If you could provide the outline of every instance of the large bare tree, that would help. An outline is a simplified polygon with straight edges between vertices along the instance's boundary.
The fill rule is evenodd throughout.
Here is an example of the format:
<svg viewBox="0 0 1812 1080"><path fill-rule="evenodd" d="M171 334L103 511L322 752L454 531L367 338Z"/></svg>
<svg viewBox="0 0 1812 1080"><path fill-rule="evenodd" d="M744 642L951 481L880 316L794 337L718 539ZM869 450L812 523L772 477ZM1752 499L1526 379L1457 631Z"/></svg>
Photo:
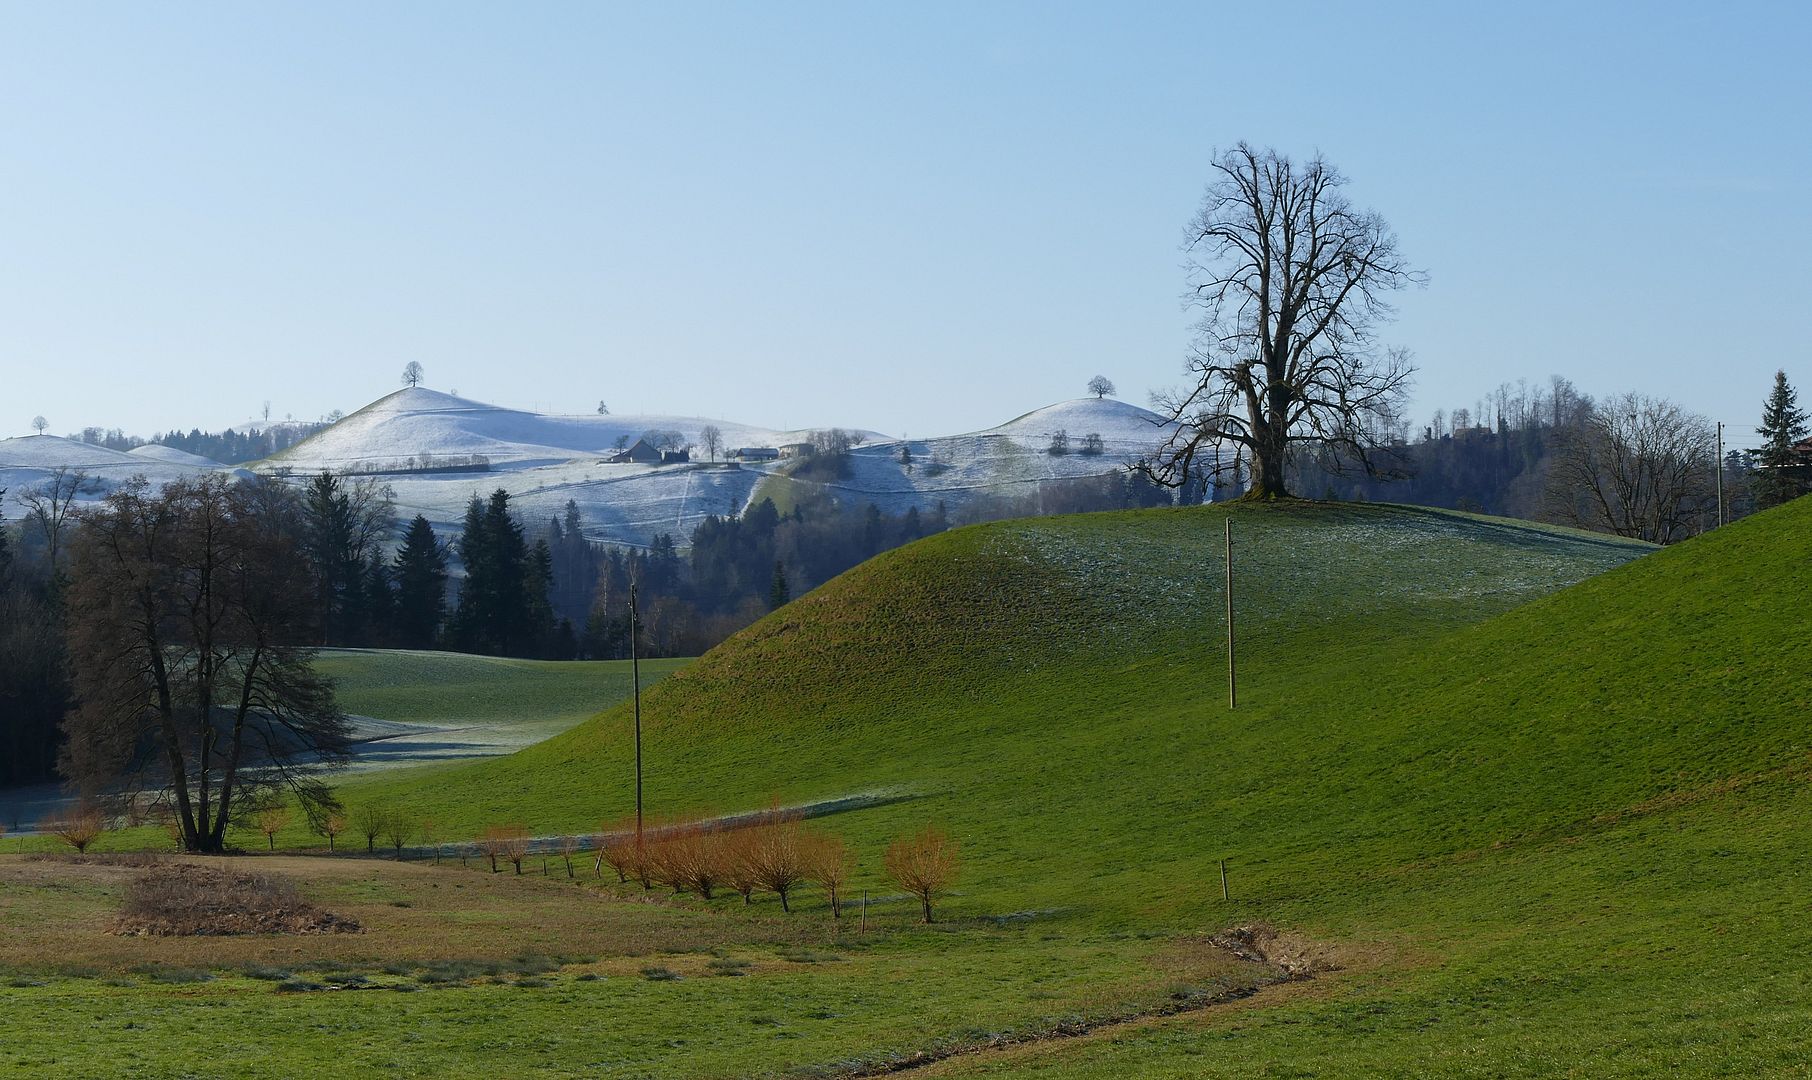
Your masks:
<svg viewBox="0 0 1812 1080"><path fill-rule="evenodd" d="M1711 423L1670 401L1631 393L1599 402L1577 423L1564 429L1548 475L1548 495L1552 514L1563 521L1591 529L1663 544L1683 539L1710 522L1715 511L1716 443Z"/></svg>
<svg viewBox="0 0 1812 1080"><path fill-rule="evenodd" d="M1181 488L1249 468L1253 497L1287 497L1285 466L1293 447L1307 443L1331 452L1339 462L1381 472L1381 449L1413 372L1406 353L1381 347L1375 330L1394 313L1386 297L1425 278L1400 255L1396 236L1378 213L1356 207L1345 194L1346 177L1319 156L1299 164L1271 149L1258 150L1243 142L1219 156L1201 208L1187 230L1185 245L1190 283L1189 301L1201 311L1196 344L1186 366L1192 382L1182 391L1156 396L1158 407L1177 426L1141 469L1158 482Z"/></svg>
<svg viewBox="0 0 1812 1080"><path fill-rule="evenodd" d="M242 808L262 805L280 790L295 794L313 819L335 804L319 773L347 759L349 730L328 682L313 671L311 651L297 646L313 616L313 585L292 535L258 513L253 490L216 475L173 483L154 493L141 478L112 494L100 508L81 514L71 547L73 580L68 597L69 643L79 705L67 715L63 772L89 793L157 791L173 812L186 850L223 851L228 823Z"/></svg>
<svg viewBox="0 0 1812 1080"><path fill-rule="evenodd" d="M64 529L78 498L98 493L101 485L81 470L58 467L44 480L25 489L18 497L18 501L25 507L28 519L37 525L45 541L49 571L54 577L58 569Z"/></svg>

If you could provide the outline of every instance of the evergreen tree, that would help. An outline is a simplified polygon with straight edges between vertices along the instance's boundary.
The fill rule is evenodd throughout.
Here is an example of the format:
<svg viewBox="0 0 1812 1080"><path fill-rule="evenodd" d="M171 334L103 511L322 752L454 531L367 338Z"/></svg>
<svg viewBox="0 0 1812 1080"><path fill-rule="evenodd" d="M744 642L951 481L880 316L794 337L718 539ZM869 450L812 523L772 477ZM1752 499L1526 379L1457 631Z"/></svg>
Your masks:
<svg viewBox="0 0 1812 1080"><path fill-rule="evenodd" d="M1758 509L1765 509L1792 499L1805 491L1805 483L1793 475L1798 460L1792 446L1807 435L1806 413L1797 407L1797 393L1788 382L1784 371L1777 371L1773 388L1765 404L1761 424L1756 430L1763 440L1756 456L1757 471L1752 482Z"/></svg>
<svg viewBox="0 0 1812 1080"><path fill-rule="evenodd" d="M770 609L776 609L786 604L790 600L788 584L782 561L776 560L774 564L774 570L769 599Z"/></svg>
<svg viewBox="0 0 1812 1080"><path fill-rule="evenodd" d="M418 514L411 523L394 560L396 595L394 623L397 644L402 647L420 649L433 647L445 614L447 574L445 552L425 517Z"/></svg>
<svg viewBox="0 0 1812 1080"><path fill-rule="evenodd" d="M10 575L12 560L12 555L9 538L4 519L3 506L6 489L0 487L0 587L4 587Z"/></svg>
<svg viewBox="0 0 1812 1080"><path fill-rule="evenodd" d="M395 641L396 599L390 568L381 557L373 557L367 565L363 577L363 594L362 613L364 628L363 643L370 647L390 647Z"/></svg>
<svg viewBox="0 0 1812 1080"><path fill-rule="evenodd" d="M528 589L529 555L521 526L509 512L509 493L500 487L486 504L474 499L468 510L459 549L467 573L454 619L456 644L464 650L495 655L521 655L533 647Z"/></svg>
<svg viewBox="0 0 1812 1080"><path fill-rule="evenodd" d="M551 656L552 638L555 627L555 619L549 599L549 593L553 580L553 557L548 542L544 539L537 542L524 567L522 587L524 609L524 632L518 648L523 655Z"/></svg>

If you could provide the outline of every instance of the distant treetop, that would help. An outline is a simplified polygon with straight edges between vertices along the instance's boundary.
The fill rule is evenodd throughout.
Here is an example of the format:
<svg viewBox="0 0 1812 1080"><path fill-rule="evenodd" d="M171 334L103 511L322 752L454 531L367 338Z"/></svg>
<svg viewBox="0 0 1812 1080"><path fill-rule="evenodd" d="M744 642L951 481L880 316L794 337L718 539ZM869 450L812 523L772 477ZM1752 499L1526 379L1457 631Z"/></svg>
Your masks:
<svg viewBox="0 0 1812 1080"><path fill-rule="evenodd" d="M1088 381L1087 388L1088 392L1094 395L1098 400L1116 393L1116 388L1112 381L1101 375L1097 375Z"/></svg>
<svg viewBox="0 0 1812 1080"><path fill-rule="evenodd" d="M424 370L421 364L415 361L410 361L402 371L402 382L412 388L420 383L424 375Z"/></svg>

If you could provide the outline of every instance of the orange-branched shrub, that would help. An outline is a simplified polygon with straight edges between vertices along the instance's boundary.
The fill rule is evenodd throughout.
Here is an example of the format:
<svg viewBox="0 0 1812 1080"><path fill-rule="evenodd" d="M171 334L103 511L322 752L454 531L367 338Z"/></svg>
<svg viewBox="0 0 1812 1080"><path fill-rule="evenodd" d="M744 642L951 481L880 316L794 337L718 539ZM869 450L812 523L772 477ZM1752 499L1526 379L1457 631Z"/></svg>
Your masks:
<svg viewBox="0 0 1812 1080"><path fill-rule="evenodd" d="M637 868L637 852L633 819L611 823L607 823L596 837L597 860L595 870L607 864L618 873L619 883L627 883Z"/></svg>
<svg viewBox="0 0 1812 1080"><path fill-rule="evenodd" d="M750 904L753 891L759 886L752 856L755 845L755 830L747 827L732 830L721 835L721 847L723 855L724 883L744 899L745 904Z"/></svg>
<svg viewBox="0 0 1812 1080"><path fill-rule="evenodd" d="M746 856L756 885L779 894L784 911L790 911L789 894L805 877L804 846L797 812L787 811L776 806L761 815L757 823L749 827L750 836Z"/></svg>
<svg viewBox="0 0 1812 1080"><path fill-rule="evenodd" d="M939 830L929 827L914 836L896 839L887 849L884 859L885 871L900 887L921 901L924 923L934 922L932 901L956 879L959 868L959 849L957 843Z"/></svg>
<svg viewBox="0 0 1812 1080"><path fill-rule="evenodd" d="M573 857L580 849L580 841L578 837L573 835L564 835L558 838L556 850L564 862L567 874L570 879L574 877Z"/></svg>
<svg viewBox="0 0 1812 1080"><path fill-rule="evenodd" d="M853 867L854 860L841 837L826 833L807 833L805 840L804 860L806 879L825 890L834 918L840 918L843 888Z"/></svg>
<svg viewBox="0 0 1812 1080"><path fill-rule="evenodd" d="M706 900L712 899L714 891L724 879L723 855L724 849L721 833L706 822L683 822L664 831L660 844L664 881L676 888L692 892Z"/></svg>
<svg viewBox="0 0 1812 1080"><path fill-rule="evenodd" d="M321 819L318 825L318 831L327 839L330 853L335 850L335 838L347 828L347 820L344 814L339 812L330 812Z"/></svg>
<svg viewBox="0 0 1812 1080"><path fill-rule="evenodd" d="M500 856L514 865L517 876L522 874L522 861L527 856L530 840L530 831L526 826L518 824L499 827L499 836L501 843Z"/></svg>
<svg viewBox="0 0 1812 1080"><path fill-rule="evenodd" d="M258 830L266 836L269 849L274 851L274 840L276 833L286 827L291 819L291 812L287 807L278 805L259 809L253 817Z"/></svg>
<svg viewBox="0 0 1812 1080"><path fill-rule="evenodd" d="M520 874L520 859L526 852L526 830L518 826L488 826L481 833L474 845L480 854L488 858L492 873L497 872L499 859L515 862ZM521 852L515 851L519 840L521 845Z"/></svg>
<svg viewBox="0 0 1812 1080"><path fill-rule="evenodd" d="M76 805L64 818L52 823L48 831L81 853L106 831L106 818L98 806L85 803Z"/></svg>

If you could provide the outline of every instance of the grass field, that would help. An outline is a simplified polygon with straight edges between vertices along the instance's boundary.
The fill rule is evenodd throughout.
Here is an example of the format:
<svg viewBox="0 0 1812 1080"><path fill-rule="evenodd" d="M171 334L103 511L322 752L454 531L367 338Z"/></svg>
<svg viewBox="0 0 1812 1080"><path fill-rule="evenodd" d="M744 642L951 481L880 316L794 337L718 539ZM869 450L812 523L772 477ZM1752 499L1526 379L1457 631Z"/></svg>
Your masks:
<svg viewBox="0 0 1812 1080"><path fill-rule="evenodd" d="M130 1042L146 1075L181 1075L183 1031L267 1032L273 1071L335 1045L334 1068L521 1074L587 1070L620 1075L834 1075L870 1063L1151 1013L1258 979L1200 944L1202 932L1260 919L1307 934L1342 968L1243 1001L945 1061L929 1072L1070 1076L1799 1074L1808 986L1801 838L1812 823L1803 658L1812 636L1797 608L1812 575L1812 501L1661 551L1463 515L1364 506L1277 506L1234 509L1242 632L1241 708L1225 708L1219 508L1011 522L955 531L883 556L776 613L645 695L650 806L654 812L726 810L890 788L913 798L824 819L864 854L857 887L884 893L877 863L887 838L931 820L964 842L967 869L939 927L914 929L896 898L878 906L871 937L834 932L820 905L777 919L774 905L610 902L617 889L347 860L394 889L406 874L585 904L598 928L544 987L520 990L478 981L453 991L392 997L318 994L292 1005L234 975L186 989L103 972L161 961L134 954L15 994L33 1046L58 1014L138 1010ZM507 819L550 833L589 827L630 807L628 722L620 707L510 757L349 780L349 798L383 798L468 830ZM772 980L693 977L657 983L619 971L643 914L697 930L687 947L727 952L809 946L845 960L762 969ZM420 946L410 963L462 952L509 960L515 900L488 917L495 936ZM98 920L110 901L100 883L10 901L9 924L81 900ZM124 1043L98 1028L63 1033L65 1063ZM798 1001L782 1036L735 1012L744 995L760 1010ZM361 946L379 966L403 938L373 925ZM614 964L618 974L580 984L588 964ZM1228 859L1233 899L1219 899L1220 859ZM80 937L56 943L58 957L84 956ZM565 922L523 906L533 926ZM312 956L316 942L276 942Z"/></svg>
<svg viewBox="0 0 1812 1080"><path fill-rule="evenodd" d="M516 749L556 734L631 696L631 666L629 661L556 662L512 659L445 652L335 649L321 652L318 669L335 680L341 707L350 713L460 734L463 746ZM641 662L644 689L691 662L686 659L654 659Z"/></svg>

